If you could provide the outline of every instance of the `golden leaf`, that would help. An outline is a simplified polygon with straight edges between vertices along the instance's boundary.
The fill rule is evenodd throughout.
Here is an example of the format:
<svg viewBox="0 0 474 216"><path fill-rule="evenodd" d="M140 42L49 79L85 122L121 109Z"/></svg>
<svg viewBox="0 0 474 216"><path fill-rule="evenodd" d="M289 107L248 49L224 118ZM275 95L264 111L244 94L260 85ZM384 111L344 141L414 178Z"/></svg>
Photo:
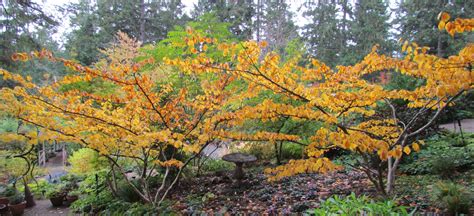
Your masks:
<svg viewBox="0 0 474 216"><path fill-rule="evenodd" d="M449 20L450 19L450 15L448 13L444 12L440 12L438 15L438 20L439 18L440 22L445 22Z"/></svg>
<svg viewBox="0 0 474 216"><path fill-rule="evenodd" d="M417 143L413 143L412 146L413 150L416 152L418 152L420 149L419 145Z"/></svg>
<svg viewBox="0 0 474 216"><path fill-rule="evenodd" d="M404 153L408 155L411 153L411 149L407 146L406 145L403 149Z"/></svg>

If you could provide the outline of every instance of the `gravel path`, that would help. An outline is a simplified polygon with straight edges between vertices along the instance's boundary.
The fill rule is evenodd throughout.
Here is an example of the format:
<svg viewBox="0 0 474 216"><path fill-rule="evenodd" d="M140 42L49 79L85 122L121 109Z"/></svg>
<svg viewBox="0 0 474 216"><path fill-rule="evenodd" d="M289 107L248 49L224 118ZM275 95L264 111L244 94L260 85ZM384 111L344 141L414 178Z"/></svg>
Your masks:
<svg viewBox="0 0 474 216"><path fill-rule="evenodd" d="M465 120L461 120L461 127L463 132L467 132L474 133L474 119L463 119ZM451 131L458 132L459 132L459 127L457 121L454 125L454 123L442 124L441 123L440 128L443 128Z"/></svg>

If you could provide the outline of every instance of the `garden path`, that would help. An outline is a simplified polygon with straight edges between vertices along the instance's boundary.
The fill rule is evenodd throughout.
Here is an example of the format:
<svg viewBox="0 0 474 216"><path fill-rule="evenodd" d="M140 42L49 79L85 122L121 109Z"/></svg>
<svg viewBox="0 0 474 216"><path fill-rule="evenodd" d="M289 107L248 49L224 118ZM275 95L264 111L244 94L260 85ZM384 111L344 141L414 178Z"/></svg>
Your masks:
<svg viewBox="0 0 474 216"><path fill-rule="evenodd" d="M56 181L60 179L59 178L67 173L64 167L63 162L61 155L57 155L57 156L50 158L46 164L45 168L46 170L46 175L43 177L50 182Z"/></svg>
<svg viewBox="0 0 474 216"><path fill-rule="evenodd" d="M25 216L57 216L70 215L70 211L68 207L53 207L48 199L41 200L35 200L36 205L33 207L25 209ZM61 155L57 155L56 157L50 158L46 164L45 168L47 173L43 178L51 182L59 179L59 178L67 173L64 167Z"/></svg>
<svg viewBox="0 0 474 216"><path fill-rule="evenodd" d="M25 209L25 211L24 216L61 216L70 215L69 213L70 211L68 207L52 207L51 203L48 199L44 199L42 200L35 200L36 204L34 207Z"/></svg>
<svg viewBox="0 0 474 216"><path fill-rule="evenodd" d="M462 120L461 121L462 132L467 132L474 133L474 119L464 119ZM459 132L459 128L457 122L454 123L450 123L444 124L439 125L440 127L451 131L458 132Z"/></svg>

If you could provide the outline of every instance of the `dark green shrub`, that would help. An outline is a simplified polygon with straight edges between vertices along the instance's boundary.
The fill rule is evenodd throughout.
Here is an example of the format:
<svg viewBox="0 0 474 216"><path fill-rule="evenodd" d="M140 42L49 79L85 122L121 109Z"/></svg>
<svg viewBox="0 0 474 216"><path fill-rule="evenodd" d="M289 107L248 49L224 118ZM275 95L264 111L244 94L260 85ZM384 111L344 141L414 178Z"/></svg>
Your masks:
<svg viewBox="0 0 474 216"><path fill-rule="evenodd" d="M115 199L110 191L104 190L97 194L96 193L86 194L82 196L81 197L81 198L72 203L70 207L73 211L80 213L90 213L94 212L96 213L102 211L112 204Z"/></svg>
<svg viewBox="0 0 474 216"><path fill-rule="evenodd" d="M213 172L227 170L231 170L234 168L234 164L229 162L218 159L209 159L202 165L201 170L204 172Z"/></svg>
<svg viewBox="0 0 474 216"><path fill-rule="evenodd" d="M404 203L412 202L418 204L416 206L424 209L432 206L431 202L427 202L427 201L431 194L431 189L430 185L432 185L439 181L439 177L436 175L399 175L395 183L396 184L395 188L396 188L395 192L394 197L404 197Z"/></svg>
<svg viewBox="0 0 474 216"><path fill-rule="evenodd" d="M359 166L361 160L362 160L360 156L356 154L352 154L350 153L338 157L334 159L333 160L333 161L335 164L345 166L345 169L352 170L354 166Z"/></svg>
<svg viewBox="0 0 474 216"><path fill-rule="evenodd" d="M100 211L101 215L127 215L131 216L138 215L158 215L158 212L162 213L159 215L169 215L170 212L167 212L166 209L160 209L160 211L159 211L150 204L146 204L138 202L136 203L129 203L121 200L115 199L110 202L110 204L105 207L106 208Z"/></svg>
<svg viewBox="0 0 474 216"><path fill-rule="evenodd" d="M78 196L78 198L81 194L81 192L77 190L71 190L73 191L68 191L67 196Z"/></svg>
<svg viewBox="0 0 474 216"><path fill-rule="evenodd" d="M14 188L10 186L6 185L1 185L0 188L0 197L9 197L14 195L17 194L17 190Z"/></svg>
<svg viewBox="0 0 474 216"><path fill-rule="evenodd" d="M434 185L433 189L432 198L433 202L439 207L446 209L449 213L453 214L457 214L461 213L468 214L472 202L472 198L473 198L467 189L461 185L451 182L439 182Z"/></svg>
<svg viewBox="0 0 474 216"><path fill-rule="evenodd" d="M208 192L204 194L199 194L193 193L195 194L190 194L187 196L186 197L185 201L189 207L190 206L191 206L197 209L199 209L207 205L208 202L216 198L216 195L211 192Z"/></svg>
<svg viewBox="0 0 474 216"><path fill-rule="evenodd" d="M467 170L472 168L474 159L474 145L469 145L462 147L455 147L456 140L460 139L458 134L449 134L446 136L442 136L436 135L426 141L427 145L422 148L420 152L411 154L406 158L405 162L401 165L400 170L405 173L414 175L427 174L438 174L444 177L448 177L457 171ZM469 144L469 139L464 140ZM466 135L467 138L470 135Z"/></svg>
<svg viewBox="0 0 474 216"><path fill-rule="evenodd" d="M107 186L106 179L108 172L107 170L101 170L101 171L89 174L83 179L79 185L79 186L78 190L83 194L95 193L99 192L104 188ZM96 182L96 174L98 178Z"/></svg>
<svg viewBox="0 0 474 216"><path fill-rule="evenodd" d="M456 158L451 158L440 156L442 157L437 157L432 160L431 161L431 172L438 175L443 178L449 178L453 176L453 171L455 171L457 166L456 161L455 163Z"/></svg>
<svg viewBox="0 0 474 216"><path fill-rule="evenodd" d="M446 108L443 115L440 115L440 117L438 120L439 123L446 123L455 121L457 119L464 119L473 118L474 116L474 103L471 102L474 101L474 92L470 91L466 93L468 94L464 94L457 98L455 103L454 106L450 106L446 107Z"/></svg>
<svg viewBox="0 0 474 216"><path fill-rule="evenodd" d="M43 198L44 194L45 193L51 189L54 185L50 184L47 180L43 179L40 179L32 183L28 184L28 186L35 199L39 199ZM24 192L24 186L19 186L18 189L20 192Z"/></svg>
<svg viewBox="0 0 474 216"><path fill-rule="evenodd" d="M124 212L123 213L125 215L156 215L156 209L151 205L150 204L134 203ZM117 213L121 213L123 212L114 212Z"/></svg>
<svg viewBox="0 0 474 216"><path fill-rule="evenodd" d="M77 175L72 174L68 174L60 177L61 182L72 182L77 183L83 180L84 178Z"/></svg>
<svg viewBox="0 0 474 216"><path fill-rule="evenodd" d="M136 204L141 204L139 203L131 203L124 201L120 199L114 199L110 201L110 203L106 206L103 207L105 208L100 210L105 214L103 215L125 215L124 213L128 210L132 208L132 206Z"/></svg>
<svg viewBox="0 0 474 216"><path fill-rule="evenodd" d="M244 146L240 148L232 150L235 152L241 152L249 154L256 156L258 160L269 160L275 157L274 145L270 143L264 142L246 142Z"/></svg>
<svg viewBox="0 0 474 216"><path fill-rule="evenodd" d="M117 192L118 198L119 198L124 201L129 202L137 202L141 200L141 198L139 194L132 188L132 186L125 181L120 181L119 183L118 181ZM131 182L137 187L139 187L137 182L133 181Z"/></svg>
<svg viewBox="0 0 474 216"><path fill-rule="evenodd" d="M108 191L103 191L97 195L93 194L83 196L78 200L73 203L70 208L76 212L85 214L87 213L97 215L128 215L132 216L137 215L158 215L158 211L162 215L170 215L168 207L171 204L165 200L162 204L162 206L159 211L150 204L146 204L139 202L131 203L120 199L114 198L112 194Z"/></svg>
<svg viewBox="0 0 474 216"><path fill-rule="evenodd" d="M64 197L67 193L66 189L66 185L64 184L57 184L48 188L48 190L46 192L46 196L47 198Z"/></svg>
<svg viewBox="0 0 474 216"><path fill-rule="evenodd" d="M159 172L158 174L154 176L150 176L147 181L148 181L148 184L150 188L156 188L160 187L162 183L163 177Z"/></svg>
<svg viewBox="0 0 474 216"><path fill-rule="evenodd" d="M279 152L280 150L280 143L274 144L266 142L246 142L243 147L233 149L233 152L241 152L249 154L256 156L258 160L270 160L276 158L276 153L275 146ZM301 159L304 151L304 147L298 144L285 142L281 146L281 151L279 154L282 160L289 159Z"/></svg>
<svg viewBox="0 0 474 216"><path fill-rule="evenodd" d="M82 181L83 178L80 177L76 175L72 174L68 174L61 177L60 178L61 183L65 185L65 188L63 188L67 191L71 191L77 189L79 186L79 182Z"/></svg>
<svg viewBox="0 0 474 216"><path fill-rule="evenodd" d="M303 146L293 143L284 143L281 150L281 155L282 159L301 159L303 154L304 149Z"/></svg>
<svg viewBox="0 0 474 216"><path fill-rule="evenodd" d="M334 196L326 200L321 203L319 208L306 211L309 215L344 215L344 216L361 215L413 215L414 211L408 214L406 207L402 206L397 206L394 201L379 201L377 202L369 199L368 197L364 196L357 197L354 193L346 197Z"/></svg>
<svg viewBox="0 0 474 216"><path fill-rule="evenodd" d="M14 194L15 195L9 197L9 201L10 203L8 204L12 205L15 205L20 204L24 201L25 201L24 197L21 193L18 193Z"/></svg>
<svg viewBox="0 0 474 216"><path fill-rule="evenodd" d="M468 145L468 140L464 139L461 138L461 137L457 137L459 138L454 139L452 145L454 147L464 147Z"/></svg>
<svg viewBox="0 0 474 216"><path fill-rule="evenodd" d="M165 215L169 215L168 213L166 202L163 203L162 209L159 211L150 204L146 204L139 202L132 203L119 199L115 198L110 191L106 191L104 190L97 195L95 194L84 195L78 200L71 204L70 208L76 212L85 214L87 213L91 214L104 215L158 215L157 212L159 212Z"/></svg>

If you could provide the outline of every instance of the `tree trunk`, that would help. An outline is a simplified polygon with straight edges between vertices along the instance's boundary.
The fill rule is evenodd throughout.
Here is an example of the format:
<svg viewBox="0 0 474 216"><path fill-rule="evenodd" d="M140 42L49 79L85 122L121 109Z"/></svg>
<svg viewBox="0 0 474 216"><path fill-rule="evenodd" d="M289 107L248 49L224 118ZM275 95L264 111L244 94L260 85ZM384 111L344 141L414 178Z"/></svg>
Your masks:
<svg viewBox="0 0 474 216"><path fill-rule="evenodd" d="M345 33L347 24L346 19L347 21L347 10L346 12L347 2L345 1L343 1L343 27L342 32L343 32L342 36L343 41L342 41L345 46L346 39L346 35Z"/></svg>
<svg viewBox="0 0 474 216"><path fill-rule="evenodd" d="M117 178L115 173L114 164L111 164L112 181L110 187L111 185L111 191L114 196L118 196L117 193Z"/></svg>
<svg viewBox="0 0 474 216"><path fill-rule="evenodd" d="M280 153L278 149L278 143L276 142L274 142L275 154L277 162L277 165L281 165L281 162Z"/></svg>
<svg viewBox="0 0 474 216"><path fill-rule="evenodd" d="M140 33L139 37L139 41L143 43L146 41L144 41L145 39L145 4L144 0L140 0L140 24L139 29Z"/></svg>
<svg viewBox="0 0 474 216"><path fill-rule="evenodd" d="M25 180L24 183L24 194L27 208L28 207L32 207L36 205L36 203L35 203L33 195L32 195L28 185L27 184Z"/></svg>
<svg viewBox="0 0 474 216"><path fill-rule="evenodd" d="M395 159L395 161L393 161L393 158L389 158L388 161L388 167L387 178L387 182L385 192L388 195L390 195L393 191L395 184L395 177L396 171L398 167L400 160L401 159Z"/></svg>
<svg viewBox="0 0 474 216"><path fill-rule="evenodd" d="M260 17L261 15L261 4L260 0L258 0L257 3L257 14L256 23L257 27L256 32L257 42L260 42L260 37L261 25L260 27L261 23Z"/></svg>

